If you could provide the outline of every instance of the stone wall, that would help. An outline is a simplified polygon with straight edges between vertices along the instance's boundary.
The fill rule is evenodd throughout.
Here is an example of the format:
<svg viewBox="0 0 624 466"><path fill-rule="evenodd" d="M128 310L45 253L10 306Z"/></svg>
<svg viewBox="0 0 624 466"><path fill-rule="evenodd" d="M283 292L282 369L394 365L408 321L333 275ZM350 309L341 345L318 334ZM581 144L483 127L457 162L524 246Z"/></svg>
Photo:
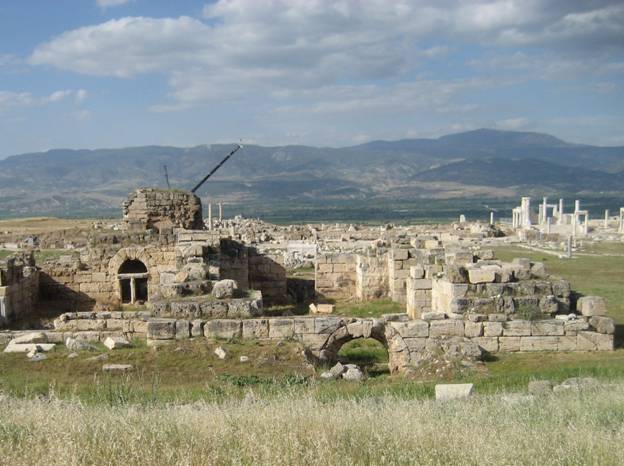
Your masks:
<svg viewBox="0 0 624 466"><path fill-rule="evenodd" d="M262 291L263 300L270 304L278 304L286 301L288 293L287 277L286 270L284 266L284 256L281 251L272 251L266 250L261 254L254 248L249 248L249 263L248 267L249 285L251 289Z"/></svg>
<svg viewBox="0 0 624 466"><path fill-rule="evenodd" d="M317 260L315 266L315 285L317 293L325 297L332 299L349 299L355 297L356 283L356 262L355 255L351 254L322 254L317 256Z"/></svg>
<svg viewBox="0 0 624 466"><path fill-rule="evenodd" d="M36 267L32 254L20 254L8 258L4 261L0 263L0 327L22 316L27 315L34 311L38 298L39 276L39 272Z"/></svg>
<svg viewBox="0 0 624 466"><path fill-rule="evenodd" d="M169 190L153 188L141 188L133 192L123 204L123 217L124 225L127 230L145 230L154 228L159 231L175 228L196 229L203 229L201 199L190 192L179 190Z"/></svg>
<svg viewBox="0 0 624 466"><path fill-rule="evenodd" d="M361 301L366 301L383 298L387 297L389 292L388 277L388 259L384 256L374 256L356 255L356 271L355 298Z"/></svg>

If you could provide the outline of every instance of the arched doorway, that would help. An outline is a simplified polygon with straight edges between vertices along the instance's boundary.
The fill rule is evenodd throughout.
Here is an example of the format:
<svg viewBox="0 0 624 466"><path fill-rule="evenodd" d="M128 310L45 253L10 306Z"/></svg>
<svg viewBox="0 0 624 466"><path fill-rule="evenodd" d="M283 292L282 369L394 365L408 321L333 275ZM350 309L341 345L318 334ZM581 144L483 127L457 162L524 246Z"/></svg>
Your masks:
<svg viewBox="0 0 624 466"><path fill-rule="evenodd" d="M148 270L144 263L136 259L127 259L120 267L117 274L119 282L122 303L127 304L142 303L148 300Z"/></svg>

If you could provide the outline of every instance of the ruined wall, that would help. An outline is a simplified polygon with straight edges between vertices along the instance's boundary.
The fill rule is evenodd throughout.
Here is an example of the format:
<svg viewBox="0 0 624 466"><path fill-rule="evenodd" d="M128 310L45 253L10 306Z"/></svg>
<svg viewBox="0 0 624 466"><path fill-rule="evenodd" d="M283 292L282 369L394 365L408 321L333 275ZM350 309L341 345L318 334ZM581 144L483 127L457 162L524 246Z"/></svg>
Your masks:
<svg viewBox="0 0 624 466"><path fill-rule="evenodd" d="M153 188L141 188L133 192L123 204L123 217L124 225L127 230L144 230L153 228L159 231L175 228L194 229L203 229L202 210L201 199L190 192L179 190L169 190Z"/></svg>
<svg viewBox="0 0 624 466"><path fill-rule="evenodd" d="M315 268L315 285L317 293L331 299L349 299L355 297L356 285L356 262L355 255L351 254L321 254L317 256Z"/></svg>
<svg viewBox="0 0 624 466"><path fill-rule="evenodd" d="M221 279L232 279L236 281L241 289L249 289L250 261L249 248L241 243L227 239L221 239L220 243L219 266Z"/></svg>
<svg viewBox="0 0 624 466"><path fill-rule="evenodd" d="M35 306L38 300L39 272L36 267L32 254L21 254L9 258L0 265L0 326L15 320L20 317L29 314L34 311Z"/></svg>
<svg viewBox="0 0 624 466"><path fill-rule="evenodd" d="M356 272L355 295L358 300L365 301L383 298L387 297L389 292L388 277L388 262L386 256L372 256L356 255Z"/></svg>
<svg viewBox="0 0 624 466"><path fill-rule="evenodd" d="M286 301L288 292L286 270L284 266L284 256L281 251L265 251L261 254L254 248L249 248L249 288L261 291L264 301L270 304L282 303Z"/></svg>

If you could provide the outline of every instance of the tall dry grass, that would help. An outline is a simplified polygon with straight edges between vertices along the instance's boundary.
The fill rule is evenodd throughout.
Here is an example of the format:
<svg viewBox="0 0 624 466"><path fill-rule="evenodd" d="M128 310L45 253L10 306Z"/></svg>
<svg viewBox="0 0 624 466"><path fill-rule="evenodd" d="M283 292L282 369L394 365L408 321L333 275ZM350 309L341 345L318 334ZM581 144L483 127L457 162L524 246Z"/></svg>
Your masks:
<svg viewBox="0 0 624 466"><path fill-rule="evenodd" d="M181 405L86 405L77 401L20 399L0 396L0 464L22 465L147 464L153 465L268 464L276 465L381 464L544 464L553 465L624 464L624 384L597 390L513 401L494 396L454 402L410 401L388 397L322 402L310 397L300 399L291 395L269 400L249 396L245 400Z"/></svg>

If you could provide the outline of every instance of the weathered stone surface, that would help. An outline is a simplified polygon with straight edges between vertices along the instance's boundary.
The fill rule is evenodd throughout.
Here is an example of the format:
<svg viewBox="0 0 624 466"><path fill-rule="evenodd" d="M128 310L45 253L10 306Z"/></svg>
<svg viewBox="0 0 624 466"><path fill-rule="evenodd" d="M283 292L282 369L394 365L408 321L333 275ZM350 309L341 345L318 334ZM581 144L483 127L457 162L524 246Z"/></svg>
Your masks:
<svg viewBox="0 0 624 466"><path fill-rule="evenodd" d="M435 387L435 392L436 400L441 401L446 401L450 400L463 399L467 398L471 396L473 392L473 384L437 384Z"/></svg>
<svg viewBox="0 0 624 466"><path fill-rule="evenodd" d="M398 332L402 337L407 338L425 337L429 336L429 322L422 320L414 320L406 322L389 322L388 324Z"/></svg>
<svg viewBox="0 0 624 466"><path fill-rule="evenodd" d="M577 302L577 309L582 315L587 316L602 316L606 315L607 311L606 302L603 297L595 296L584 296L579 298Z"/></svg>
<svg viewBox="0 0 624 466"><path fill-rule="evenodd" d="M438 320L442 320L446 317L445 313L441 312L436 312L430 311L428 312L423 312L421 315L421 320L428 321Z"/></svg>
<svg viewBox="0 0 624 466"><path fill-rule="evenodd" d="M204 327L204 334L207 338L218 339L227 339L240 338L242 335L242 325L243 321L239 320L223 319L220 319L207 321Z"/></svg>
<svg viewBox="0 0 624 466"><path fill-rule="evenodd" d="M438 320L436 321L430 321L429 335L432 337L445 336L464 336L464 322L460 320Z"/></svg>
<svg viewBox="0 0 624 466"><path fill-rule="evenodd" d="M564 322L557 320L545 320L541 321L531 321L531 335L536 336L555 336L564 335Z"/></svg>
<svg viewBox="0 0 624 466"><path fill-rule="evenodd" d="M37 352L45 352L53 350L56 344L48 343L14 343L11 340L4 350L4 353L27 353L32 351Z"/></svg>
<svg viewBox="0 0 624 466"><path fill-rule="evenodd" d="M48 341L47 334L43 332L31 332L16 337L11 340L15 344L40 343L47 343Z"/></svg>
<svg viewBox="0 0 624 466"><path fill-rule="evenodd" d="M503 335L503 323L499 322L485 322L483 325L484 329L483 334L486 337L495 337Z"/></svg>
<svg viewBox="0 0 624 466"><path fill-rule="evenodd" d="M564 321L564 330L566 335L577 335L579 331L589 330L590 328L589 322L583 319L576 319Z"/></svg>
<svg viewBox="0 0 624 466"><path fill-rule="evenodd" d="M234 280L229 279L225 279L217 282L213 285L212 294L215 298L219 299L223 299L234 298L238 289L238 283Z"/></svg>
<svg viewBox="0 0 624 466"><path fill-rule="evenodd" d="M275 318L269 320L269 338L273 339L292 338L294 334L294 319L290 318L287 319Z"/></svg>
<svg viewBox="0 0 624 466"><path fill-rule="evenodd" d="M531 321L508 321L503 323L503 336L531 336Z"/></svg>
<svg viewBox="0 0 624 466"><path fill-rule="evenodd" d="M466 321L464 324L465 337L479 337L483 336L483 323L479 322L474 322Z"/></svg>
<svg viewBox="0 0 624 466"><path fill-rule="evenodd" d="M485 283L491 283L495 281L496 277L496 271L492 268L472 268L468 270L468 274L470 283L474 284Z"/></svg>
<svg viewBox="0 0 624 466"><path fill-rule="evenodd" d="M102 366L102 370L106 372L127 372L132 370L133 366L129 364L106 364Z"/></svg>
<svg viewBox="0 0 624 466"><path fill-rule="evenodd" d="M132 343L126 339L122 337L114 337L110 336L105 339L103 343L105 347L106 347L110 350L122 348L127 348L132 347Z"/></svg>
<svg viewBox="0 0 624 466"><path fill-rule="evenodd" d="M65 341L65 345L69 351L77 352L87 350L96 350L96 347L85 340L68 337Z"/></svg>
<svg viewBox="0 0 624 466"><path fill-rule="evenodd" d="M152 320L148 322L147 329L147 338L153 340L161 340L174 339L176 333L175 324L176 320Z"/></svg>
<svg viewBox="0 0 624 466"><path fill-rule="evenodd" d="M219 346L214 350L214 354L220 359L225 359L227 355L227 353L223 347Z"/></svg>
<svg viewBox="0 0 624 466"><path fill-rule="evenodd" d="M558 342L557 351L577 351L577 336L558 336Z"/></svg>
<svg viewBox="0 0 624 466"><path fill-rule="evenodd" d="M340 377L347 369L344 365L339 362L338 362L330 369L329 373L331 374L331 378L335 379Z"/></svg>
<svg viewBox="0 0 624 466"><path fill-rule="evenodd" d="M520 351L520 337L502 337L502 336L498 338L499 342L499 352L516 352Z"/></svg>
<svg viewBox="0 0 624 466"><path fill-rule="evenodd" d="M364 374L358 366L351 364L346 364L346 371L342 374L342 378L346 380L353 381L360 381L364 379Z"/></svg>
<svg viewBox="0 0 624 466"><path fill-rule="evenodd" d="M247 319L242 321L242 337L245 339L264 339L269 337L269 323L268 319Z"/></svg>
<svg viewBox="0 0 624 466"><path fill-rule="evenodd" d="M335 306L332 304L319 304L311 303L309 306L310 313L313 314L331 314L335 311Z"/></svg>
<svg viewBox="0 0 624 466"><path fill-rule="evenodd" d="M528 336L520 338L520 350L529 352L534 351L557 351L559 343L559 338L555 336Z"/></svg>
<svg viewBox="0 0 624 466"><path fill-rule="evenodd" d="M577 337L577 350L582 351L609 351L614 349L614 340L613 335L584 331L579 331Z"/></svg>
<svg viewBox="0 0 624 466"><path fill-rule="evenodd" d="M426 347L426 342L427 338L403 338L403 341L407 347L410 351L410 352L415 351L413 352L423 351Z"/></svg>
<svg viewBox="0 0 624 466"><path fill-rule="evenodd" d="M481 349L489 353L494 353L499 351L499 343L497 337L477 337L472 339L476 344L478 344Z"/></svg>
<svg viewBox="0 0 624 466"><path fill-rule="evenodd" d="M615 330L615 324L614 320L608 317L597 316L593 316L589 318L589 323L598 333L607 334L614 334Z"/></svg>
<svg viewBox="0 0 624 466"><path fill-rule="evenodd" d="M191 322L191 337L195 338L196 337L202 337L204 334L204 324L205 324L203 320L196 319Z"/></svg>
<svg viewBox="0 0 624 466"><path fill-rule="evenodd" d="M178 340L186 339L190 338L190 322L187 320L177 320L175 324L175 339Z"/></svg>
<svg viewBox="0 0 624 466"><path fill-rule="evenodd" d="M342 319L338 317L319 317L315 319L315 333L332 333L342 324Z"/></svg>
<svg viewBox="0 0 624 466"><path fill-rule="evenodd" d="M294 318L294 332L298 334L309 334L314 333L315 329L315 318L300 317L302 318Z"/></svg>

